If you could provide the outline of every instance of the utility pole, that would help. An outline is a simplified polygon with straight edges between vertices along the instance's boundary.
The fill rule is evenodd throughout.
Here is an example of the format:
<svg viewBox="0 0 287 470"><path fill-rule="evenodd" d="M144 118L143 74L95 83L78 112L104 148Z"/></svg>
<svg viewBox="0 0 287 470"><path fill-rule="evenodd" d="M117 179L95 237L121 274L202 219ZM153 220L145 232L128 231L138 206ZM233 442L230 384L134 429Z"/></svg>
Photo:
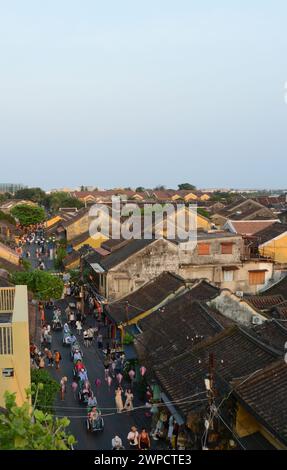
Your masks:
<svg viewBox="0 0 287 470"><path fill-rule="evenodd" d="M214 429L215 403L215 396L216 394L215 389L214 372L215 368L214 363L214 353L209 353L208 376L205 380L205 386L207 391L208 405L207 414L204 420L205 430L204 437L205 435L203 446L203 450L208 450L206 445L208 438L208 434L209 430L213 431Z"/></svg>

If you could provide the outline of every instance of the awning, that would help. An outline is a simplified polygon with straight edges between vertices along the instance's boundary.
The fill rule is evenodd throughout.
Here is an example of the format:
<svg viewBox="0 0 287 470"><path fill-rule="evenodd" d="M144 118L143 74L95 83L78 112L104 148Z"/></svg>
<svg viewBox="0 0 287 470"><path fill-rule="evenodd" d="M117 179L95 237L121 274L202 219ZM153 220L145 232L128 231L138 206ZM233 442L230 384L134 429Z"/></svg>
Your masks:
<svg viewBox="0 0 287 470"><path fill-rule="evenodd" d="M168 409L175 419L178 424L181 425L185 424L185 422L181 416L176 410L176 409L170 402L170 401L166 395L162 392L161 394L161 398L164 403Z"/></svg>
<svg viewBox="0 0 287 470"><path fill-rule="evenodd" d="M96 263L91 263L90 265L95 272L98 273L104 273L105 271L100 264Z"/></svg>
<svg viewBox="0 0 287 470"><path fill-rule="evenodd" d="M239 267L237 266L224 266L223 265L222 270L227 271L232 271L239 270Z"/></svg>

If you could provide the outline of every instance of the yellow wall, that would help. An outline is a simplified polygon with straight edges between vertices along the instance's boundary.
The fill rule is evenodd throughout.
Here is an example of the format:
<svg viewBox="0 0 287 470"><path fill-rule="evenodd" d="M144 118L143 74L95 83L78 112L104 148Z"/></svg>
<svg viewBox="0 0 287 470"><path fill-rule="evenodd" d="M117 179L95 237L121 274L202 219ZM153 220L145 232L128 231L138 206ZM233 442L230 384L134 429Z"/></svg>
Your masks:
<svg viewBox="0 0 287 470"><path fill-rule="evenodd" d="M259 247L259 251L262 256L270 257L271 258L275 261L281 263L286 263L287 261L287 234L285 234L285 235L277 239L272 240L269 242Z"/></svg>
<svg viewBox="0 0 287 470"><path fill-rule="evenodd" d="M211 224L209 220L199 214L197 214L197 227L206 230L210 230L211 228Z"/></svg>
<svg viewBox="0 0 287 470"><path fill-rule="evenodd" d="M19 263L19 257L16 252L15 252L6 246L4 244L0 243L0 258L1 258L7 261L16 265L20 264Z"/></svg>
<svg viewBox="0 0 287 470"><path fill-rule="evenodd" d="M4 392L8 391L16 393L16 400L19 405L23 404L26 400L26 390L31 386L30 369L29 334L28 309L28 303L27 286L16 286L15 291L14 304L12 318L12 323L6 325L12 326L13 348L12 354L4 354L0 355L0 406L4 406ZM14 368L14 377L3 377L2 372L3 368ZM0 315L10 310L0 304ZM5 288L0 291L5 291L12 290Z"/></svg>
<svg viewBox="0 0 287 470"><path fill-rule="evenodd" d="M73 246L75 250L79 250L83 245L89 245L93 248L99 248L103 242L107 240L108 238L102 235L99 237L95 238L89 237L85 240L77 245Z"/></svg>
<svg viewBox="0 0 287 470"><path fill-rule="evenodd" d="M236 419L236 424L235 431L239 437L245 437L258 432L264 436L269 443L278 449L286 449L286 447L281 443L272 435L249 413L239 404Z"/></svg>

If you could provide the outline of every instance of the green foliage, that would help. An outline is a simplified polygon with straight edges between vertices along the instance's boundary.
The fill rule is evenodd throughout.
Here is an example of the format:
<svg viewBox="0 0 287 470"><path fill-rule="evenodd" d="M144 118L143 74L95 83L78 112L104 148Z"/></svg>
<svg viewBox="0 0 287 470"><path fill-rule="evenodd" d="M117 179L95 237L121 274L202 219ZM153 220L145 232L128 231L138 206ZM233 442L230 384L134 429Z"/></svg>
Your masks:
<svg viewBox="0 0 287 470"><path fill-rule="evenodd" d="M52 212L56 212L62 207L64 208L71 207L79 209L85 206L84 205L79 199L78 199L65 192L56 192L48 196L47 200L47 204L49 208Z"/></svg>
<svg viewBox="0 0 287 470"><path fill-rule="evenodd" d="M6 221L13 225L16 225L16 221L15 221L14 217L13 217L9 214L7 214L4 212L0 210L0 220L2 221Z"/></svg>
<svg viewBox="0 0 287 470"><path fill-rule="evenodd" d="M44 411L44 412L51 413L53 412L53 407L57 393L59 392L59 386L58 382L53 379L48 371L41 369L31 369L32 395L32 404L37 406L37 408ZM34 402L37 396L37 403Z"/></svg>
<svg viewBox="0 0 287 470"><path fill-rule="evenodd" d="M67 254L66 251L65 247L61 246L59 246L57 250L57 255L55 260L54 261L54 265L56 270L61 270L63 267L63 262Z"/></svg>
<svg viewBox="0 0 287 470"><path fill-rule="evenodd" d="M179 190L192 190L190 191L196 190L196 186L193 185L188 183L181 183L183 184L179 184L178 187Z"/></svg>
<svg viewBox="0 0 287 470"><path fill-rule="evenodd" d="M10 199L12 199L12 197L13 197L11 193L7 192L3 194L0 194L0 203L2 203Z"/></svg>
<svg viewBox="0 0 287 470"><path fill-rule="evenodd" d="M141 186L140 186L136 188L136 192L144 192L145 190L145 188Z"/></svg>
<svg viewBox="0 0 287 470"><path fill-rule="evenodd" d="M75 443L75 438L71 435L66 433L66 429L71 422L66 418L54 419L52 415L37 409L32 409L28 400L21 406L16 405L15 395L5 391L5 413L0 414L0 450L70 450Z"/></svg>
<svg viewBox="0 0 287 470"><path fill-rule="evenodd" d="M197 208L197 212L198 214L203 216L204 217L209 219L210 217L210 216L209 212L202 208Z"/></svg>
<svg viewBox="0 0 287 470"><path fill-rule="evenodd" d="M44 209L38 206L32 206L25 204L21 204L17 206L16 206L12 209L11 214L19 221L22 226L28 226L43 222L45 219L45 213Z"/></svg>
<svg viewBox="0 0 287 470"><path fill-rule="evenodd" d="M74 283L78 283L80 279L81 274L79 269L72 269L74 270L69 270L70 277L70 281Z"/></svg>
<svg viewBox="0 0 287 470"><path fill-rule="evenodd" d="M21 261L22 266L23 266L25 271L30 271L32 269L32 265L31 262L26 259L23 258Z"/></svg>
<svg viewBox="0 0 287 470"><path fill-rule="evenodd" d="M51 299L60 299L62 295L64 286L63 282L60 278L49 273L44 271L38 270L32 270L34 271L22 272L16 272L12 274L11 279L12 282L17 285L27 285L29 291L32 291L35 296L38 300L47 301Z"/></svg>
<svg viewBox="0 0 287 470"><path fill-rule="evenodd" d="M134 340L133 334L132 336L130 333L126 332L124 337L123 344L126 345L133 344Z"/></svg>
<svg viewBox="0 0 287 470"><path fill-rule="evenodd" d="M15 199L20 199L29 200L36 203L44 206L47 198L46 194L41 188L37 187L35 188L24 188L17 191L16 191L15 195Z"/></svg>

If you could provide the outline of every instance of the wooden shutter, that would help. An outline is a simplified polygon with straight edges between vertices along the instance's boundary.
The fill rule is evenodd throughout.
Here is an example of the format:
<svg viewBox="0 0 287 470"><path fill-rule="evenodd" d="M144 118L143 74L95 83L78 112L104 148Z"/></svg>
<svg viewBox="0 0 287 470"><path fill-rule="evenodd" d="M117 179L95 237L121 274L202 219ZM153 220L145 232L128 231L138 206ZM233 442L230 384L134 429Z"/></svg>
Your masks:
<svg viewBox="0 0 287 470"><path fill-rule="evenodd" d="M250 271L249 274L249 284L252 285L261 285L265 284L265 271Z"/></svg>
<svg viewBox="0 0 287 470"><path fill-rule="evenodd" d="M206 243L199 243L198 246L198 255L209 255L210 253L210 244Z"/></svg>
<svg viewBox="0 0 287 470"><path fill-rule="evenodd" d="M233 243L229 243L225 242L227 243L222 243L221 246L221 254L232 254L233 252Z"/></svg>

